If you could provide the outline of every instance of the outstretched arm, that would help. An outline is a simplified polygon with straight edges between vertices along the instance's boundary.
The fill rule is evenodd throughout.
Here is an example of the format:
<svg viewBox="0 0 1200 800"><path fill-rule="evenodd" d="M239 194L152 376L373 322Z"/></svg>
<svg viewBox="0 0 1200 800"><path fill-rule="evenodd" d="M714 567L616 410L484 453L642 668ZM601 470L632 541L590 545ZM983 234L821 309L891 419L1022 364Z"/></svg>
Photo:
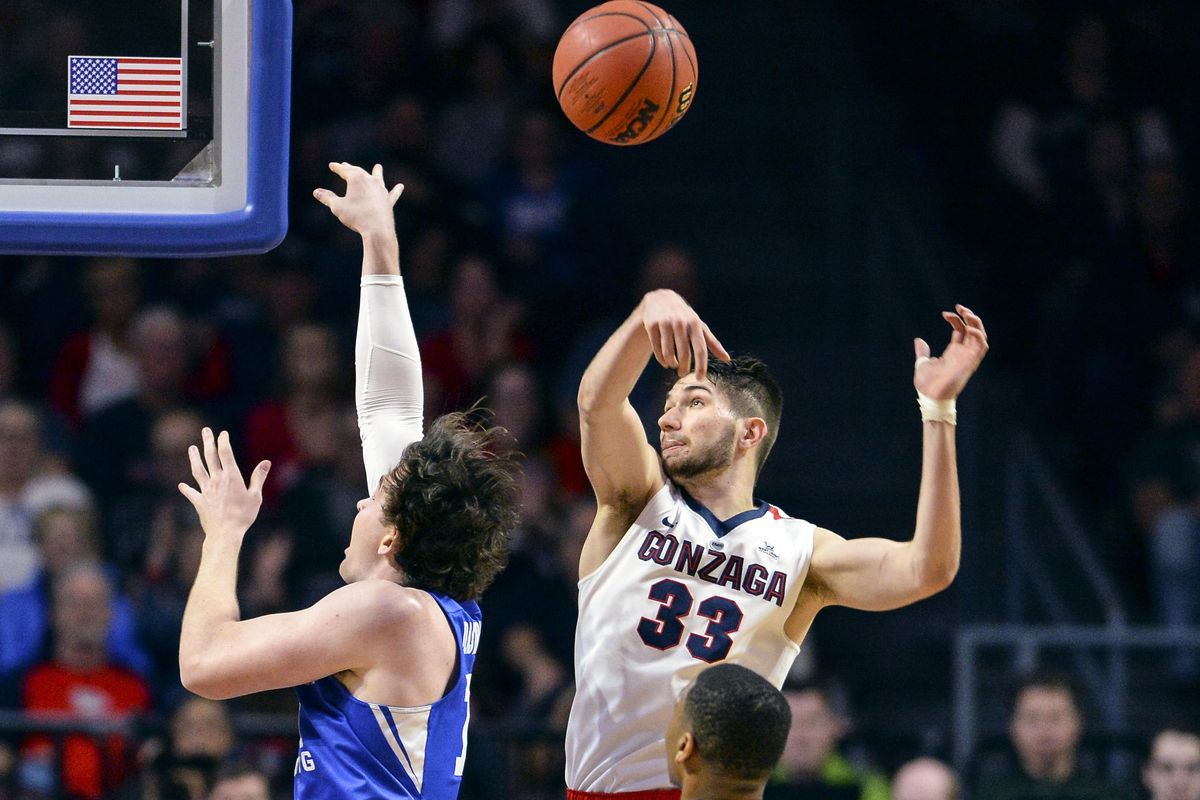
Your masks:
<svg viewBox="0 0 1200 800"><path fill-rule="evenodd" d="M407 445L422 438L423 392L420 356L399 268L399 258L393 208L403 189L401 184L388 191L379 165L370 173L347 163L330 163L330 169L347 182L345 197L325 189L314 190L314 196L332 211L343 224L363 237L363 265L355 356L356 376L356 402L369 494L376 492L380 479L395 467Z"/></svg>
<svg viewBox="0 0 1200 800"><path fill-rule="evenodd" d="M395 627L402 629L420 609L409 597L396 592L394 585L380 580L359 581L335 591L308 609L242 621L236 595L237 563L244 536L258 514L269 463L263 461L253 471L248 485L243 481L226 432L215 438L207 427L202 432L204 456L193 446L188 451L197 488L181 483L179 489L197 510L205 537L199 569L186 606L181 630L179 660L181 681L188 690L209 698L219 699L304 683L345 670L370 666L379 656L376 646L394 649L394 638L380 633Z"/></svg>
<svg viewBox="0 0 1200 800"><path fill-rule="evenodd" d="M956 462L954 402L987 352L988 342L982 319L960 304L956 312L942 313L953 329L952 340L941 357L931 359L929 345L922 339L915 340L914 385L918 392L924 422L922 472L913 540L903 543L880 538L846 539L818 528L807 586L811 587L821 605L834 604L875 611L895 609L939 592L950 585L958 570L961 547L960 498Z"/></svg>
<svg viewBox="0 0 1200 800"><path fill-rule="evenodd" d="M613 549L631 520L664 481L656 450L648 442L642 425L628 398L652 354L663 367L676 369L681 376L695 369L700 380L706 372L709 347L718 357L728 360L728 354L691 307L675 291L659 290L648 293L598 352L583 375L577 398L580 416L583 463L598 500L598 517L585 543L580 570L584 576L599 566Z"/></svg>

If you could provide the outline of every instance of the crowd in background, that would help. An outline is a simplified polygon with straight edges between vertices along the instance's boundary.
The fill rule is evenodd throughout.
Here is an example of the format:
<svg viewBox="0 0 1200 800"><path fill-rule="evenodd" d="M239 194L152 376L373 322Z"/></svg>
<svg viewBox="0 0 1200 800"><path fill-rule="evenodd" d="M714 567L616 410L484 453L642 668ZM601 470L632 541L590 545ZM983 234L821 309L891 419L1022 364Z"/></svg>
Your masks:
<svg viewBox="0 0 1200 800"><path fill-rule="evenodd" d="M266 256L154 262L30 257L0 258L0 707L69 712L90 723L151 713L163 726L64 737L12 736L0 745L0 796L196 798L236 782L287 797L295 748L290 738L235 735L229 714L295 709L287 691L220 704L187 696L177 680L178 629L203 537L176 484L190 479L186 453L203 424L230 431L244 462L273 461L262 512L242 559L241 612L250 616L309 605L333 588L357 501L366 491L351 390L359 242L309 196L315 186L339 187L326 162L382 163L388 180L407 186L397 209L403 272L423 357L428 417L484 399L524 451L523 512L509 567L482 599L487 619L472 695L474 727L512 735L473 738L462 797L561 797L561 736L571 696L576 563L594 508L580 459L574 390L589 358L646 288L671 287L702 307L700 269L687 247L647 237L605 203L605 180L556 108L548 88L552 49L566 17L550 0L412 0L408 2L299 0L296 4L290 235ZM878 57L942 180L958 233L988 264L986 301L999 361L1027 369L1028 401L1112 542L1112 553L1146 553L1148 613L1178 625L1200 624L1200 293L1189 192L1197 180L1193 137L1200 114L1186 95L1198 13L1185 3L1140 4L1093 15L1023 3L930 2L893 7L863 4L864 52ZM1037 784L1068 786L1074 798L1133 797L1142 781L1155 800L1200 798L1200 743L1185 720L1154 739L1144 770L1115 790L1076 755L1083 727L1068 683L1045 676L1013 697L1011 762L954 778L939 761L917 761L895 776L896 800L953 796L905 787L981 782L988 800L1033 796ZM837 747L851 732L849 710L835 686L805 682L788 691L796 723L771 797L886 799L889 777L864 768L869 752ZM19 15L0 12L0 29L15 48L0 51L0 70L33 48ZM1179 680L1195 680L1197 659L1184 651L1173 668ZM648 384L633 399L648 413L662 400ZM0 139L0 164L51 155L7 150ZM628 259L603 258L612 237L622 237ZM1170 794L1163 781L1187 778L1191 794ZM505 795L495 794L500 772L512 776Z"/></svg>

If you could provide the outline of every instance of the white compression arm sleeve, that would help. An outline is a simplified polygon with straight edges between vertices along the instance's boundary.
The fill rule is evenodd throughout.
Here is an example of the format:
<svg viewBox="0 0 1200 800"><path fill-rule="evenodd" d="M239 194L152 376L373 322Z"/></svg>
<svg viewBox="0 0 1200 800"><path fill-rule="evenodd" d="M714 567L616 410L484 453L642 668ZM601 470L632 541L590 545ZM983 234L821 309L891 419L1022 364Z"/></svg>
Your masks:
<svg viewBox="0 0 1200 800"><path fill-rule="evenodd" d="M374 494L381 478L392 470L400 460L406 446L422 438L423 410L423 388L420 356L401 276L393 275L371 275L362 277L355 356L356 378L356 407L369 493Z"/></svg>

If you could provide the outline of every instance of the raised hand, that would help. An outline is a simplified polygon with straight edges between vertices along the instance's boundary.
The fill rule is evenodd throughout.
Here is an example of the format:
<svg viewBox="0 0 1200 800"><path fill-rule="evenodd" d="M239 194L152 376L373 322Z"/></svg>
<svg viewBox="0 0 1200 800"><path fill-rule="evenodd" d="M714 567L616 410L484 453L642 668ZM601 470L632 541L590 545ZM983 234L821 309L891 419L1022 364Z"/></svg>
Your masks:
<svg viewBox="0 0 1200 800"><path fill-rule="evenodd" d="M676 292L668 290L657 290L647 294L643 299L642 320L656 360L664 367L675 370L680 377L694 370L699 381L706 377L709 349L721 360L730 361L729 354L693 309Z"/></svg>
<svg viewBox="0 0 1200 800"><path fill-rule="evenodd" d="M958 396L987 353L988 347L987 336L982 319L960 303L955 312L945 311L942 315L953 329L950 342L940 357L931 357L929 344L919 337L913 341L916 360L914 368L914 387L921 393L935 400L952 400Z"/></svg>
<svg viewBox="0 0 1200 800"><path fill-rule="evenodd" d="M197 510L206 537L240 537L247 531L258 515L262 501L262 488L270 468L269 461L260 462L252 473L248 487L243 480L230 444L228 433L223 431L215 440L212 430L206 427L202 430L203 460L198 448L194 445L189 448L189 457L193 476L199 489L181 482L178 488Z"/></svg>
<svg viewBox="0 0 1200 800"><path fill-rule="evenodd" d="M399 183L389 191L384 183L382 165L376 164L370 173L357 166L342 162L330 162L329 169L347 182L345 196L339 196L333 191L322 188L315 189L313 195L320 202L329 208L343 225L361 235L383 231L389 231L394 228L393 207L403 192L404 186Z"/></svg>

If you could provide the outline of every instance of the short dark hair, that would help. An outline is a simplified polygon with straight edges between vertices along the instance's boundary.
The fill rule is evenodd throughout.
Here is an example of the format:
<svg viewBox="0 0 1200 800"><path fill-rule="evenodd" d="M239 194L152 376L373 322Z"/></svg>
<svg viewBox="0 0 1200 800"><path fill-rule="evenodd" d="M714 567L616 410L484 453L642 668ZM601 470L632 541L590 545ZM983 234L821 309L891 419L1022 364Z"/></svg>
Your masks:
<svg viewBox="0 0 1200 800"><path fill-rule="evenodd" d="M783 400L782 390L767 368L766 364L756 357L748 355L738 355L727 363L710 354L708 362L708 378L726 394L732 408L739 417L761 417L767 423L767 432L759 449L757 467L759 473L777 438L781 419Z"/></svg>
<svg viewBox="0 0 1200 800"><path fill-rule="evenodd" d="M1066 672L1049 669L1039 669L1025 674L1018 678L1013 686L1010 698L1010 709L1015 712L1017 704L1025 692L1030 689L1038 689L1061 692L1066 694L1075 708L1079 710L1078 696L1073 678Z"/></svg>
<svg viewBox="0 0 1200 800"><path fill-rule="evenodd" d="M518 520L519 495L517 482L519 470L507 430L485 424L486 413L479 409L444 415L432 423L422 439L408 445L396 467L384 479L383 513L385 522L398 532L390 557L404 574L406 586L438 592L460 601L478 598L508 561L509 535Z"/></svg>
<svg viewBox="0 0 1200 800"><path fill-rule="evenodd" d="M730 778L743 779L766 779L783 754L791 722L791 711L784 697L770 682L747 668L733 664L719 664L702 671L688 691L684 704L684 715L701 759L713 769Z"/></svg>

